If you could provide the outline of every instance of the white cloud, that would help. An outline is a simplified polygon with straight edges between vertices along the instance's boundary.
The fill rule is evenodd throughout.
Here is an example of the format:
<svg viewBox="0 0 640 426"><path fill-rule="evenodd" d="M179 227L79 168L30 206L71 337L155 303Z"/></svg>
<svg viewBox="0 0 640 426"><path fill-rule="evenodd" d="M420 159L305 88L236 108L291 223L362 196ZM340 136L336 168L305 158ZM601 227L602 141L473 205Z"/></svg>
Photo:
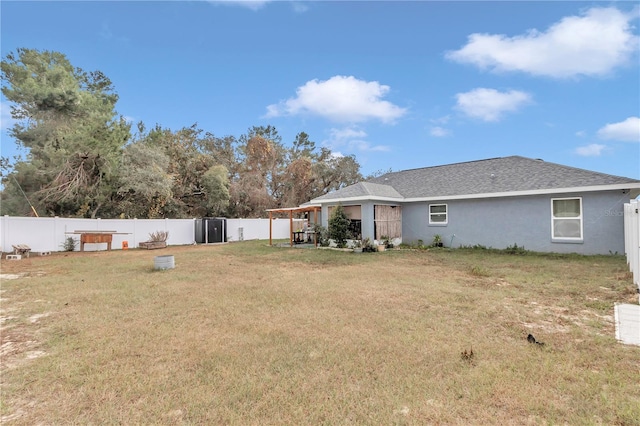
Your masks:
<svg viewBox="0 0 640 426"><path fill-rule="evenodd" d="M256 11L260 9L264 6L273 0L209 0L209 2L214 4L231 5L236 5L250 9Z"/></svg>
<svg viewBox="0 0 640 426"><path fill-rule="evenodd" d="M356 123L374 119L387 123L392 123L406 113L406 109L402 108L382 99L390 90L389 86L382 85L375 81L371 82L359 80L352 76L335 76L326 81L312 80L297 88L295 97L267 107L266 118L287 115L309 114L320 116L336 122Z"/></svg>
<svg viewBox="0 0 640 426"><path fill-rule="evenodd" d="M291 3L294 11L298 13L303 13L308 11L309 9L308 3L301 1L294 1Z"/></svg>
<svg viewBox="0 0 640 426"><path fill-rule="evenodd" d="M364 138L367 136L366 132L360 129L353 128L349 126L348 128L338 129L332 128L330 131L332 140L340 140L342 141L357 138Z"/></svg>
<svg viewBox="0 0 640 426"><path fill-rule="evenodd" d="M449 130L442 127L436 126L437 127L432 127L430 130L430 135L436 137L444 137L450 135L451 132Z"/></svg>
<svg viewBox="0 0 640 426"><path fill-rule="evenodd" d="M637 52L639 37L633 34L633 27L630 22L635 18L633 13L626 14L614 7L607 8L591 8L580 16L567 16L544 31L530 30L525 34L512 37L504 35L475 33L468 36L468 43L459 50L447 52L446 57L451 60L463 63L470 63L480 68L498 71L519 71L537 75L560 78L565 78L580 75L594 76L605 75L615 68L628 62Z"/></svg>
<svg viewBox="0 0 640 426"><path fill-rule="evenodd" d="M485 121L499 121L505 113L514 112L523 106L531 102L531 95L525 92L513 90L506 92L500 92L494 89L482 88L477 88L468 92L456 94L457 103L456 108L471 117L478 118Z"/></svg>
<svg viewBox="0 0 640 426"><path fill-rule="evenodd" d="M266 5L277 0L207 0L208 2L213 4L228 5L244 7L253 11L257 11L261 9ZM305 0L303 1L289 1L290 4L294 12L299 13L303 13L309 11L309 2Z"/></svg>
<svg viewBox="0 0 640 426"><path fill-rule="evenodd" d="M582 130L578 131L574 134L578 137L584 137L586 136L586 132Z"/></svg>
<svg viewBox="0 0 640 426"><path fill-rule="evenodd" d="M575 153L581 156L600 156L602 152L606 147L605 145L597 144L590 144L588 145L576 148Z"/></svg>
<svg viewBox="0 0 640 426"><path fill-rule="evenodd" d="M439 125L443 125L448 123L451 117L449 116L451 115L445 115L447 116L439 117L434 119L430 119L429 121L434 124Z"/></svg>
<svg viewBox="0 0 640 426"><path fill-rule="evenodd" d="M624 141L631 142L640 142L640 117L630 117L621 122L608 124L597 131L598 136L603 139Z"/></svg>
<svg viewBox="0 0 640 426"><path fill-rule="evenodd" d="M333 151L340 148L346 148L351 151L360 151L364 152L373 151L381 151L385 152L390 150L390 147L383 145L372 145L366 140L367 134L364 130L353 127L347 127L342 129L332 128L330 131L330 139L325 141L322 143Z"/></svg>

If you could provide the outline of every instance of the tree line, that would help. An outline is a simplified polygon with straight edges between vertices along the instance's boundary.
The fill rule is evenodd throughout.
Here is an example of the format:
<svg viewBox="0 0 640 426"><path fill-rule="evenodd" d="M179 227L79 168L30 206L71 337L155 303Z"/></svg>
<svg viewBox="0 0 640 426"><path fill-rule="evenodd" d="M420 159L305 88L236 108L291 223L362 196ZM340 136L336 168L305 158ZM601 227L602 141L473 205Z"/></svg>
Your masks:
<svg viewBox="0 0 640 426"><path fill-rule="evenodd" d="M158 124L149 129L142 123L132 125L116 112L117 94L110 79L100 71L88 72L73 66L63 53L22 48L5 56L0 64L3 84L2 93L12 103L11 114L17 121L7 132L26 151L26 158L1 158L3 188L1 195L0 214L23 216L28 215L103 218L183 218L213 216L240 217L264 217L265 209L296 206L313 198L362 180L359 164L354 156L336 156L330 149L317 146L305 132L299 132L293 141L285 144L274 126L252 126L244 135L219 137L194 125L177 130L165 128Z"/></svg>

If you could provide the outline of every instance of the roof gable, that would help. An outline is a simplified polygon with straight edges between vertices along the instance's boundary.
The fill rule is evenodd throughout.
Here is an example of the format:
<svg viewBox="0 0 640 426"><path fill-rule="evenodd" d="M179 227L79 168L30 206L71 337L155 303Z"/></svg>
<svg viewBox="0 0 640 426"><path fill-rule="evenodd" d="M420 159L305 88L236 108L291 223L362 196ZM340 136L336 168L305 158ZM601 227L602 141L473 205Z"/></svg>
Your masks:
<svg viewBox="0 0 640 426"><path fill-rule="evenodd" d="M315 198L312 202L338 198L342 199L351 198L394 198L403 199L402 195L396 191L393 187L389 185L364 181L366 182L360 182L322 196Z"/></svg>

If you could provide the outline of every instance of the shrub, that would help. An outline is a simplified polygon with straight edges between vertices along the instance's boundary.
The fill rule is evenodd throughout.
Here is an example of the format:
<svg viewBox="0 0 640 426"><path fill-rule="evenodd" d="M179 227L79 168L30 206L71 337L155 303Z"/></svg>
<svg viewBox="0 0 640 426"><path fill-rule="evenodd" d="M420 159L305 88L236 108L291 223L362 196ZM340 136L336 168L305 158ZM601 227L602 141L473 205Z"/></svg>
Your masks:
<svg viewBox="0 0 640 426"><path fill-rule="evenodd" d="M166 242L170 233L167 231L155 231L157 232L150 233L149 236L149 241L154 242Z"/></svg>
<svg viewBox="0 0 640 426"><path fill-rule="evenodd" d="M338 204L332 213L331 217L329 219L328 234L330 239L334 240L338 248L344 248L346 245L346 241L350 236L349 230L350 220L347 216L341 204Z"/></svg>
<svg viewBox="0 0 640 426"><path fill-rule="evenodd" d="M363 252L376 252L377 250L376 246L374 244L370 239L371 238L365 238L362 242Z"/></svg>
<svg viewBox="0 0 640 426"><path fill-rule="evenodd" d="M512 254L523 255L527 253L527 251L524 246L519 246L515 243L513 244L515 245L506 247L504 250L505 253Z"/></svg>
<svg viewBox="0 0 640 426"><path fill-rule="evenodd" d="M75 250L77 246L78 242L78 240L72 237L67 237L64 242L64 243L61 244L61 248L65 251L69 251L70 252Z"/></svg>
<svg viewBox="0 0 640 426"><path fill-rule="evenodd" d="M321 247L328 247L329 245L329 241L328 232L326 228L319 224L315 224L313 229L316 235L317 240Z"/></svg>

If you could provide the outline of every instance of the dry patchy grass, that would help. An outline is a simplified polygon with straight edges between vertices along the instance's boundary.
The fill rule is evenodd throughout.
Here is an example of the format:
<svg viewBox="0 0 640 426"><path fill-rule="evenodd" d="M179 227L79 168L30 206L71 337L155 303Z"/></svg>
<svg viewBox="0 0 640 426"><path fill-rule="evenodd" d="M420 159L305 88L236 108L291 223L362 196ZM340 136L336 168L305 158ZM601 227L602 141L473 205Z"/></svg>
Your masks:
<svg viewBox="0 0 640 426"><path fill-rule="evenodd" d="M499 424L640 424L640 350L614 341L613 303L636 300L622 257L538 256L513 256L477 251L393 251L361 255L323 250L293 250L266 247L262 241L215 246L172 247L161 252L137 250L91 253L71 253L2 263L2 274L21 274L21 278L2 281L2 423L13 424ZM167 271L152 271L154 255L174 254L176 267ZM546 345L530 345L525 338L531 332Z"/></svg>

